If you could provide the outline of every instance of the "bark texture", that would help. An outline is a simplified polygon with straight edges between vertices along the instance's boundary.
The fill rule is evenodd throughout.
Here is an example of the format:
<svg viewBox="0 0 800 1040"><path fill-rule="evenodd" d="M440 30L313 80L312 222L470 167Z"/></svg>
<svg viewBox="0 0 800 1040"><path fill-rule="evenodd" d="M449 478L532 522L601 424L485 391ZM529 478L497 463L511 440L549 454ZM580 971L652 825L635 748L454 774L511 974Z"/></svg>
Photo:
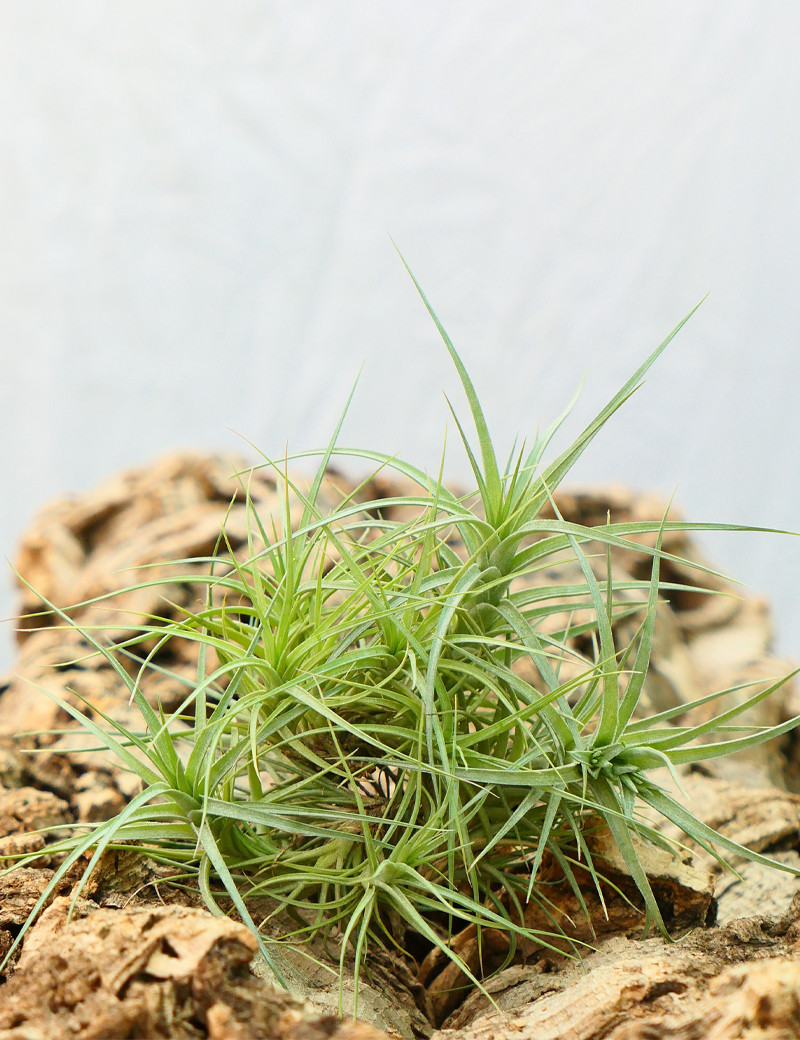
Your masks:
<svg viewBox="0 0 800 1040"><path fill-rule="evenodd" d="M328 971L288 957L294 995L270 986L250 933L237 922L208 914L196 894L164 886L164 869L124 851L105 855L69 917L70 898L86 864L76 864L26 938L0 989L0 1039L152 1037L300 1040L432 1036L437 1040L609 1040L793 1038L800 1036L800 888L792 875L744 863L738 878L723 874L700 849L677 858L651 848L642 852L659 904L679 941L643 936L634 887L612 843L599 834L596 851L613 886L604 893L607 913L593 905L591 929L580 914L574 894L553 875L552 902L568 936L591 947L579 963L563 951L521 944L511 965L491 976L506 961L507 941L501 934L467 928L452 941L475 974L484 973L489 996L471 988L449 960L436 953L409 958L376 955L358 1007L370 1024L338 1019L338 988ZM21 544L17 567L33 589L21 586L20 656L0 695L0 862L21 851L43 850L41 864L0 874L0 955L8 950L53 872L45 844L72 822L110 819L139 786L87 737L41 689L128 724L136 721L124 688L78 633L43 612L44 600L64 610L81 622L101 621L110 642L123 641L136 614L163 614L191 605L192 589L168 562L212 553L224 519L233 548L247 552L247 516L236 459L179 454L115 478L87 495L54 503L37 518ZM649 705L659 711L723 688L751 682L742 697L790 670L792 663L773 658L768 604L692 566L668 564L661 579L734 595L704 595L676 590L660 605ZM737 841L800 868L800 808L796 738L679 776L693 813ZM587 524L663 517L663 501L612 488L557 495L564 518ZM768 725L800 712L796 688L791 682L759 706L753 721ZM183 686L154 673L143 688L148 700L169 710L181 702ZM256 471L248 486L262 516L278 506L278 491L267 471ZM98 606L86 603L135 582L139 566L168 581L159 589L119 593ZM165 667L190 677L196 664L192 645L174 645ZM685 533L669 533L664 548L701 566L704 562ZM645 577L641 557L614 550L615 574ZM331 507L349 490L346 480L332 472L322 492ZM391 482L378 479L359 492L365 499L398 492ZM534 928L547 926L540 910L530 904L525 921ZM634 615L618 627L624 643L638 621ZM658 779L679 794L670 775ZM598 900L587 883L586 900Z"/></svg>

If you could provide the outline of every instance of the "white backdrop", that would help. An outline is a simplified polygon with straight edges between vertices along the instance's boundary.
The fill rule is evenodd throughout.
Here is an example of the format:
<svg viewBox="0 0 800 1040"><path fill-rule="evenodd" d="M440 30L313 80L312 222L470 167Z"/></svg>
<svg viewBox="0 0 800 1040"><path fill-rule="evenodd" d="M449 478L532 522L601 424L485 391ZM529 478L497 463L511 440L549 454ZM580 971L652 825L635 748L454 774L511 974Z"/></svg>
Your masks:
<svg viewBox="0 0 800 1040"><path fill-rule="evenodd" d="M4 442L0 541L7 556L35 509L55 495L84 490L119 468L142 463L173 447L237 448L240 433L273 454L326 441L362 361L363 374L343 439L437 466L447 413L441 390L460 400L454 373L387 236L395 238L463 353L502 446L561 411L586 370L589 378L571 430L609 397L649 351L707 291L708 300L574 475L579 482L617 481L672 492L691 517L800 529L798 355L800 247L800 7L761 0L575 3L414 0L231 0L5 0L0 11L0 324L4 376L0 389ZM709 543L716 561L775 601L783 650L800 655L799 543L792 538L721 536ZM466 472L451 428L449 473Z"/></svg>

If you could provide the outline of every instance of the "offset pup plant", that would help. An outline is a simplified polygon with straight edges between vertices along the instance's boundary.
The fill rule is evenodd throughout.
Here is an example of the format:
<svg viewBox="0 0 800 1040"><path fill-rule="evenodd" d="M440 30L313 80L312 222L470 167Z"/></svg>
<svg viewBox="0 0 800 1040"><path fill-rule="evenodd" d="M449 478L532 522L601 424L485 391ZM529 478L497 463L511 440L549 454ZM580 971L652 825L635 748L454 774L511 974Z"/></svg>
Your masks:
<svg viewBox="0 0 800 1040"><path fill-rule="evenodd" d="M141 711L142 729L136 733L107 718L105 726L49 693L142 781L142 790L113 820L88 824L46 849L64 858L30 916L32 920L79 857L93 851L75 897L105 851L130 842L196 882L208 907L217 914L224 895L257 936L264 956L282 982L286 966L278 944L261 933L280 926L287 941L336 938L343 972L351 949L357 981L370 947L402 946L398 920L453 961L480 986L448 940L467 924L504 930L514 943L523 938L548 947L558 934L526 929L522 910L530 900L549 906L540 874L544 858L557 865L584 907L576 870L602 885L586 830L603 823L613 837L641 896L645 924L667 932L635 840L666 844L642 809L654 810L720 861L728 853L797 873L710 830L652 779L649 772L730 754L789 731L798 719L767 729L737 726L737 719L786 681L740 699L706 723L680 724L691 704L654 712L648 704L648 670L660 593L688 588L661 580L663 534L675 530L754 530L728 525L691 525L667 520L586 527L562 519L553 492L590 442L633 391L687 318L668 336L569 448L547 465L543 456L561 420L501 466L467 369L415 280L458 373L478 436L475 446L455 418L475 479L476 493L461 498L411 464L370 451L337 449L340 422L308 486L292 482L284 466L265 460L283 482L282 515L265 517L251 503L248 553L235 552L223 530L204 579L196 579L202 605L175 621L143 617L127 642L110 648L101 629L81 630L96 652L105 656ZM408 496L362 501L363 485L332 511L320 507L320 488L336 457L365 460L411 481L417 490ZM197 644L198 670L180 707L168 716L154 709L140 691L141 678L176 638ZM614 578L610 560L615 546L649 557L649 579ZM620 649L612 628L624 616L640 619L634 638ZM537 586L536 574L560 571L564 581ZM276 906L270 920L253 920L264 904ZM593 649L582 656L573 647L577 636ZM130 674L131 655L142 661L138 677ZM47 604L67 624L68 613ZM636 539L654 535L651 548Z"/></svg>

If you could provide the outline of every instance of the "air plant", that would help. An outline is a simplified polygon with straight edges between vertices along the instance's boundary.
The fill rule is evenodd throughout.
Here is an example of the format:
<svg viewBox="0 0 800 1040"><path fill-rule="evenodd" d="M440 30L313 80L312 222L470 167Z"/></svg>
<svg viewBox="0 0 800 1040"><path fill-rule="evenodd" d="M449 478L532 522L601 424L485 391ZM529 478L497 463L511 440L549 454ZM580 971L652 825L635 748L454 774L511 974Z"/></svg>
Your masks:
<svg viewBox="0 0 800 1040"><path fill-rule="evenodd" d="M709 829L651 777L652 771L728 755L791 730L798 718L768 729L738 727L735 720L775 690L784 679L733 703L709 722L682 724L690 703L654 712L648 701L648 672L660 594L684 587L662 581L663 535L676 530L747 530L729 525L691 525L666 519L585 527L562 518L553 494L582 452L632 393L688 317L667 337L572 444L547 465L543 459L562 418L501 466L472 379L415 279L458 374L478 437L476 445L455 418L474 478L475 492L463 497L409 463L371 451L336 448L341 420L309 483L293 482L285 463L263 458L283 488L280 515L261 516L248 494L248 472L239 474L250 517L247 552L235 550L224 529L203 577L191 577L201 594L197 608L172 619L143 617L124 644L108 646L99 628L81 630L96 652L104 655L142 714L138 732L51 696L140 780L143 788L113 820L81 825L46 849L63 860L30 916L34 919L72 864L91 851L84 882L107 849L130 843L196 881L208 908L218 914L224 896L258 938L264 956L282 982L285 965L276 934L297 945L312 939L337 940L343 973L351 950L357 984L371 946L403 946L396 920L453 960L479 985L448 940L469 923L507 931L513 943L523 938L548 947L558 933L527 929L521 909L532 899L548 907L539 875L546 854L583 902L575 865L601 886L585 829L603 822L612 835L641 897L645 924L667 931L639 853L640 841L665 843L642 808L653 810L718 859L730 854L767 864L770 860ZM142 678L173 639L196 644L198 671L179 707L168 714L153 708L140 690ZM320 490L333 459L366 461L413 484L413 492L388 499L364 497L368 481L333 509L320 507ZM649 578L613 575L612 549L633 550L648 559ZM624 616L637 621L629 644L618 647L615 625ZM564 580L542 586L536 575L560 571ZM132 676L129 657L140 649L141 669ZM574 648L578 634L593 648L583 655ZM46 604L67 625L68 613Z"/></svg>

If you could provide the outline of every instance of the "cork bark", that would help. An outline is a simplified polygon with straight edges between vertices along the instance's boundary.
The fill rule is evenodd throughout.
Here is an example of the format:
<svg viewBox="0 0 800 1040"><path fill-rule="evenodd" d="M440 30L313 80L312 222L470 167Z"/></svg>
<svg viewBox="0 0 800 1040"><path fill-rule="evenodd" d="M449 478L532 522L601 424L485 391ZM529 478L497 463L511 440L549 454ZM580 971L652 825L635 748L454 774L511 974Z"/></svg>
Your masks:
<svg viewBox="0 0 800 1040"><path fill-rule="evenodd" d="M698 849L676 858L656 849L641 849L651 882L675 941L643 933L636 892L612 843L598 834L596 851L610 883L603 908L587 880L592 926L587 924L568 885L551 875L551 901L567 936L584 948L583 957L521 943L508 967L505 936L468 928L451 940L473 972L484 977L484 992L474 989L448 959L419 945L414 955L375 954L359 1003L360 1022L339 1018L339 988L329 969L286 955L292 993L272 986L251 934L234 919L211 916L196 893L167 886L162 868L130 852L107 854L73 906L72 896L85 862L65 876L0 983L0 1038L184 1037L366 1040L370 1038L430 1036L438 1040L611 1040L787 1038L800 1036L800 888L792 876L746 863L738 864L740 878L723 872ZM60 707L39 692L40 687L126 723L136 721L124 687L76 631L42 612L43 598L63 609L112 593L135 580L136 566L170 580L159 591L124 592L104 602L102 620L108 640L122 641L136 613L158 613L191 605L192 589L168 562L212 553L224 519L234 548L246 549L247 521L241 484L231 476L240 460L180 454L120 476L79 498L52 503L33 523L20 548L16 567L30 585L20 586L19 656L0 693L0 860L9 867L0 877L0 953L7 952L56 866L46 844L74 821L108 820L135 794L139 784L92 744ZM657 711L741 682L767 683L793 667L772 655L769 605L714 576L669 564L663 580L701 585L736 597L675 592L660 605L650 697ZM800 868L800 757L792 735L736 759L682 772L680 794L670 776L660 777L701 819L742 843ZM559 494L558 507L567 519L585 523L661 518L665 505L657 498L612 488ZM759 707L755 723L776 723L800 711L796 688L791 682ZM170 711L184 695L183 686L156 673L143 687L148 700ZM278 490L266 470L253 475L248 490L263 514L278 506ZM671 533L664 548L693 562L705 563L685 533ZM195 665L192 645L173 648L168 670L189 677ZM322 493L332 507L349 487L341 476L331 473ZM616 572L643 577L636 555L617 552ZM9 855L41 850L38 866L13 869ZM362 496L391 495L396 488L386 479L364 488ZM97 605L69 611L79 622L97 620ZM524 912L531 928L547 927L533 903ZM344 1008L352 1007L352 992L345 986Z"/></svg>

